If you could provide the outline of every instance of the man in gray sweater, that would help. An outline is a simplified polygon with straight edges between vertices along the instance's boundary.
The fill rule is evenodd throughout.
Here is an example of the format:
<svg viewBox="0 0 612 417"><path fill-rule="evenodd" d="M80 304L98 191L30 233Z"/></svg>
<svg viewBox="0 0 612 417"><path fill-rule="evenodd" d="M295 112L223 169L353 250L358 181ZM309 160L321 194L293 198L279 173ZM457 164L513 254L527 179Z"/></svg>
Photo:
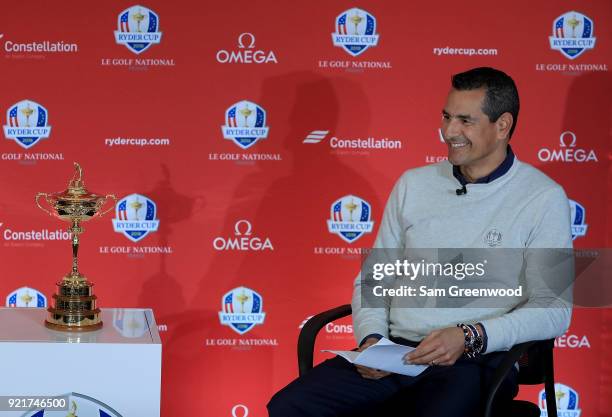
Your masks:
<svg viewBox="0 0 612 417"><path fill-rule="evenodd" d="M398 180L388 200L374 248L407 250L425 248L515 248L526 250L553 248L568 248L572 246L569 203L561 186L533 167L516 159L508 143L515 129L519 111L519 97L514 81L503 72L490 68L477 68L452 76L452 86L442 113L442 133L448 148L448 161L407 171ZM386 308L363 307L362 276L356 278L352 304L355 335L360 351L374 344L382 337L417 348L405 358L410 363L431 365L428 369L416 378L353 365L338 357L324 362L277 393L268 404L270 417L375 415L385 401L402 391L407 416L440 417L472 417L478 415L483 399L481 389L503 356L502 352L521 342L552 338L563 334L570 324L571 306L537 282L538 266L511 262L503 272L509 276L524 276L526 296L522 299L509 298L491 308L403 308L397 298L390 298ZM508 375L497 398L501 402L512 399L517 393L516 370Z"/></svg>

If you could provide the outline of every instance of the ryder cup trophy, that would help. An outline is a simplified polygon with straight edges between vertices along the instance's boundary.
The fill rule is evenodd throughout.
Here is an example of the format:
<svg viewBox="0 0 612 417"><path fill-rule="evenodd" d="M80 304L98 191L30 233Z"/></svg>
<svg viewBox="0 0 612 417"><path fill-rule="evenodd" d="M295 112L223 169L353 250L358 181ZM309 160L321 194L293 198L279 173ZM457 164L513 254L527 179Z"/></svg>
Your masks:
<svg viewBox="0 0 612 417"><path fill-rule="evenodd" d="M51 194L41 193L36 194L36 203L39 208L54 217L71 223L69 230L72 236L72 270L57 284L57 293L53 295L54 305L48 308L48 313L45 324L48 328L64 331L91 331L101 328L103 324L100 317L100 309L96 307L96 297L93 293L93 283L89 282L86 277L78 271L78 261L79 236L84 230L80 224L95 217L100 217L113 209L115 205L102 212L103 205L110 199L117 201L114 195L99 196L86 190L82 177L82 170L79 164L74 162L75 172L69 183L68 190ZM42 196L52 210L45 208L39 202Z"/></svg>

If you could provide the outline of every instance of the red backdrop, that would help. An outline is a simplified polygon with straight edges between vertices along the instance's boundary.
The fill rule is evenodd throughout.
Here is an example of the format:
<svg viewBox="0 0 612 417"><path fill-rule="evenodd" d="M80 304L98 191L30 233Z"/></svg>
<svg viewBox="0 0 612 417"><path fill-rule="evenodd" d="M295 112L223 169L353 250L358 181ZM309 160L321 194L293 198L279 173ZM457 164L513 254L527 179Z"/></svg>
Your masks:
<svg viewBox="0 0 612 417"><path fill-rule="evenodd" d="M117 43L114 31L121 31L120 16L135 3L119 1L84 4L76 1L49 2L35 1L8 3L0 17L3 127L51 126L48 138L18 142L6 131L0 143L0 223L1 297L26 286L51 298L55 283L70 267L69 243L29 234L66 228L34 207L35 193L63 190L72 174L72 160L83 165L86 185L93 191L114 193L121 199L133 193L154 204L158 228L135 242L112 228L116 212L85 225L80 258L82 271L95 283L101 307L153 307L163 338L163 415L243 416L264 416L267 399L296 376L296 341L300 325L309 315L349 301L353 279L359 268L359 248L371 247L391 185L405 169L435 162L446 154L438 135L440 115L453 73L481 65L498 67L514 77L521 95L521 113L512 144L519 159L533 164L564 186L569 198L583 206L586 233L574 241L576 248L608 248L612 242L610 182L610 4L606 1L515 2L503 5L478 0L466 6L453 2L244 2L150 1L140 7L142 32L158 33L158 41L139 51ZM566 415L600 416L610 412L610 313L603 309L576 309L570 330L555 352L557 380L577 393L580 402ZM349 193L370 203L375 230L350 243L327 230L331 204ZM265 320L242 335L220 322L223 295L243 285L260 294ZM233 104L248 99L253 118L264 113L268 135L244 149L221 132ZM379 41L355 56L333 43L332 32L368 34L367 22ZM347 320L323 332L317 347L348 347L354 344ZM585 47L564 53L551 47L551 37L584 40ZM364 21L357 28L349 13L343 29L340 16L357 6ZM337 147L343 140L373 139L360 147ZM128 13L128 30L140 37L134 10ZM537 402L539 388L521 389L521 397ZM238 105L235 121L240 127L245 114ZM223 242L244 237L242 248ZM569 12L560 29L554 29L559 17ZM382 140L393 147L371 148ZM572 15L578 23L568 27ZM11 108L17 112L11 125Z"/></svg>

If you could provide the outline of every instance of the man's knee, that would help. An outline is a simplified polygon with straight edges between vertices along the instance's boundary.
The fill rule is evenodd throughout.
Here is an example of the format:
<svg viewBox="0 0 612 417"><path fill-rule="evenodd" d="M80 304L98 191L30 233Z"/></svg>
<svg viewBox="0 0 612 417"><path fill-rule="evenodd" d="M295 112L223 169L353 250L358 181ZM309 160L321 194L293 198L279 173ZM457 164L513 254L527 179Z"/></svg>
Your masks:
<svg viewBox="0 0 612 417"><path fill-rule="evenodd" d="M314 414L309 414L307 410L299 405L304 403L303 399L301 400L297 392L290 387L286 387L275 394L270 400L267 405L269 417L301 417L314 416Z"/></svg>

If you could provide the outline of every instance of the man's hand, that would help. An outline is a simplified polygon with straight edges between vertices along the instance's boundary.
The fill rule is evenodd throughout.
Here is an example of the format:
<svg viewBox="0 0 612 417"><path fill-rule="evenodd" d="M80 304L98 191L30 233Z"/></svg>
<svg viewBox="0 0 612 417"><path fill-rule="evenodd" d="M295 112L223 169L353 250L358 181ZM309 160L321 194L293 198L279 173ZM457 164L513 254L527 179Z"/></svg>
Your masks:
<svg viewBox="0 0 612 417"><path fill-rule="evenodd" d="M386 376L390 375L391 373L359 365L355 365L357 370L363 378L370 379L379 379ZM379 339L375 338L369 338L356 350L360 352L366 349L370 346L378 342Z"/></svg>
<svg viewBox="0 0 612 417"><path fill-rule="evenodd" d="M424 339L415 350L404 356L404 361L411 364L426 365L438 365L449 366L454 364L458 358L462 356L465 346L464 334L461 328L455 327L451 327L433 331Z"/></svg>

